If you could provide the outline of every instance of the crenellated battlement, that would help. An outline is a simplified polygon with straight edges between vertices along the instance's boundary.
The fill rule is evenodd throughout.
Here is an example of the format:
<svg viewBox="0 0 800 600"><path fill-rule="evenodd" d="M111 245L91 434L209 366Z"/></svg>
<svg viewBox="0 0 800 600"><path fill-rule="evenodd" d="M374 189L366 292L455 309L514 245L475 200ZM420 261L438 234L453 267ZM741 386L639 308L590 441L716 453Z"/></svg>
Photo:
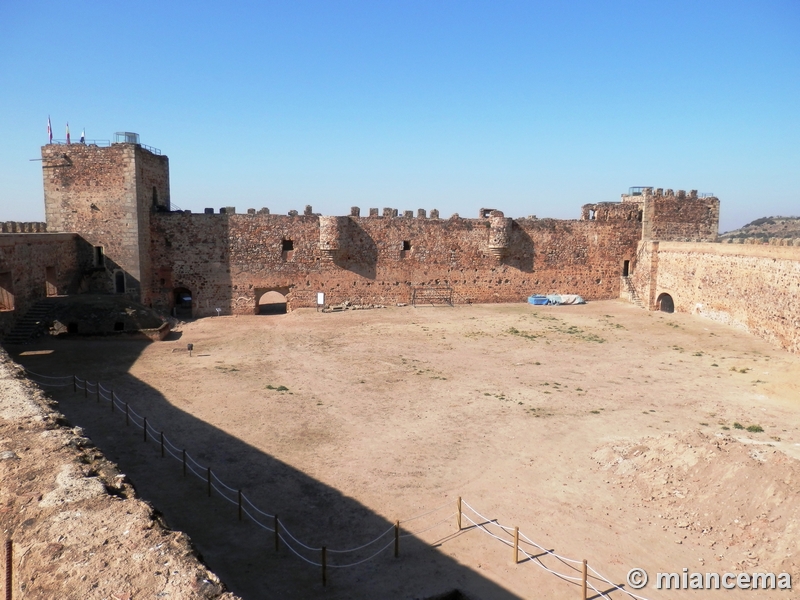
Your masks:
<svg viewBox="0 0 800 600"><path fill-rule="evenodd" d="M9 222L0 222L0 233L47 233L47 225L43 222Z"/></svg>

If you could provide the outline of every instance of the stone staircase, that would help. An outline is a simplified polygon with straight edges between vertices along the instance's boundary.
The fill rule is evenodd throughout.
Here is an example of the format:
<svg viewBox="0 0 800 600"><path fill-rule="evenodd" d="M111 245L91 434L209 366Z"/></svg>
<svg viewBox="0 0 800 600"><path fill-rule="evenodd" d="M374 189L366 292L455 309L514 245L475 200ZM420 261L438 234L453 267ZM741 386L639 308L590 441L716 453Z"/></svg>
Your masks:
<svg viewBox="0 0 800 600"><path fill-rule="evenodd" d="M21 345L31 341L36 337L46 332L50 320L55 308L55 302L51 299L42 299L33 304L23 317L16 322L13 329L3 339L3 344L14 345Z"/></svg>
<svg viewBox="0 0 800 600"><path fill-rule="evenodd" d="M646 308L642 300L639 298L633 285L630 281L630 277L624 276L622 278L624 288L628 295L629 301L642 309Z"/></svg>

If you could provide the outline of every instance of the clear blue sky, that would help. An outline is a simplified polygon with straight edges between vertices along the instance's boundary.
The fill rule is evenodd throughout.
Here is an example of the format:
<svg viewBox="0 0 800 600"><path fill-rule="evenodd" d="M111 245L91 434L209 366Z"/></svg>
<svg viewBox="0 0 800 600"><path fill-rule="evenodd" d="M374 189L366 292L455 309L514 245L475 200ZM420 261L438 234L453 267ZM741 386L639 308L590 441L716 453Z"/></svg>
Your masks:
<svg viewBox="0 0 800 600"><path fill-rule="evenodd" d="M39 147L46 142L46 120L50 114L56 138L62 138L68 120L74 141L84 126L89 139L111 139L114 131L132 131L170 157L172 202L185 209L269 207L276 214L310 205L323 214L348 214L350 206L439 209L443 216L475 217L480 207L498 208L510 216L577 218L583 203L616 200L632 184L716 193L721 199L723 232L763 215L800 215L800 1L553 2L387 1L188 2L140 0L136 2L0 2L0 220L43 220L42 186Z"/></svg>

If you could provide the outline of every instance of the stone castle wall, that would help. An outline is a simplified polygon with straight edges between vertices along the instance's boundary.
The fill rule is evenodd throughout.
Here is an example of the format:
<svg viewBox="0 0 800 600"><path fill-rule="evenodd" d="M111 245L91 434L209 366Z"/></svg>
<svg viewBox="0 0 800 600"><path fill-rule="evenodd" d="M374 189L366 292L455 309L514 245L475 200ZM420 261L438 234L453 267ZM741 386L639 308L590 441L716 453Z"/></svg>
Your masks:
<svg viewBox="0 0 800 600"><path fill-rule="evenodd" d="M800 248L791 246L721 244L703 243L645 242L640 255L642 268L634 273L637 290L641 298L649 298L648 306L655 311L660 294L668 294L672 297L676 311L692 313L740 327L794 353L800 353Z"/></svg>
<svg viewBox="0 0 800 600"><path fill-rule="evenodd" d="M718 240L719 212L719 200L715 197L697 197L696 191L691 191L688 195L682 190L675 191L658 189L653 191L645 190L643 196L643 239L648 240L673 241L691 241L714 242Z"/></svg>
<svg viewBox="0 0 800 600"><path fill-rule="evenodd" d="M232 214L153 214L150 255L155 266L147 295L155 307L170 307L172 289L185 288L192 292L195 316L216 314L215 307L227 313L254 313L260 294L273 289L287 295L289 309L315 306L317 292L325 292L327 303L386 304L410 301L415 286L449 286L457 303L523 301L532 293L577 293L591 300L618 297L622 261L633 257L640 234L640 223L629 219L595 220L510 219L493 210L487 218L470 219L393 216L396 211L384 211L386 216L321 217L309 215Z"/></svg>
<svg viewBox="0 0 800 600"><path fill-rule="evenodd" d="M74 144L68 146L50 145L42 146L42 159L46 217L49 232L78 232L89 244L103 248L105 267L112 273L116 270L123 271L126 291L131 298L139 300L139 283L143 273L149 273L149 218L151 211L169 209L169 177L167 157L156 155L135 144L114 144L109 147ZM153 204L153 188L155 188L158 207Z"/></svg>
<svg viewBox="0 0 800 600"><path fill-rule="evenodd" d="M77 293L82 273L91 259L91 254L87 246L78 235L69 233L59 234L37 233L2 233L0 237L0 336L8 333L16 317L24 314L35 301L47 296Z"/></svg>

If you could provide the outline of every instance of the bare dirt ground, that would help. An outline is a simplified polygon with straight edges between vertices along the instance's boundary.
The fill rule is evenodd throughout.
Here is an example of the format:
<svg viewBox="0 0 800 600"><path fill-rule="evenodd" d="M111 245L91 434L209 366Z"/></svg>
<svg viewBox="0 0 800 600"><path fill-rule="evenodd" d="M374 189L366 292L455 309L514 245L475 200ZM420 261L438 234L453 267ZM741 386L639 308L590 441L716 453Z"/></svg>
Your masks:
<svg viewBox="0 0 800 600"><path fill-rule="evenodd" d="M278 514L294 536L311 547L348 548L367 542L401 520L442 506L441 511L403 525L402 533L430 530L401 539L399 559L390 548L374 559L350 568L329 568L326 588L321 585L320 568L306 564L284 547L276 553L272 534L236 517L237 508L214 493L210 500L202 480L182 477L180 462L161 458L156 444L141 442L141 432L104 404L67 389L54 392L63 413L90 436L176 528L188 533L208 564L233 591L244 598L424 598L457 589L474 598L578 598L576 583L551 575L532 559L513 564L510 548L464 521L458 533L452 515L458 495L486 517L519 530L545 548L587 563L620 585L631 567L647 569L652 582L638 593L648 598L695 598L699 592L654 590L655 572L788 572L799 586L798 525L800 521L800 359L738 330L690 315L649 313L622 302L608 301L581 306L537 307L524 304L418 308L407 307L325 314L303 309L287 315L209 318L185 324L171 341L155 343L104 340L42 341L14 358L35 372L51 375L73 374L101 381L236 490L240 488L263 510ZM795 592L721 590L699 593L705 598L789 598ZM342 565L368 556L392 537L353 555L328 554L329 565ZM575 564L542 557L545 566L573 577ZM319 552L297 549L312 561L320 562ZM492 524L488 529L507 540L511 537ZM611 587L594 579L600 591Z"/></svg>

